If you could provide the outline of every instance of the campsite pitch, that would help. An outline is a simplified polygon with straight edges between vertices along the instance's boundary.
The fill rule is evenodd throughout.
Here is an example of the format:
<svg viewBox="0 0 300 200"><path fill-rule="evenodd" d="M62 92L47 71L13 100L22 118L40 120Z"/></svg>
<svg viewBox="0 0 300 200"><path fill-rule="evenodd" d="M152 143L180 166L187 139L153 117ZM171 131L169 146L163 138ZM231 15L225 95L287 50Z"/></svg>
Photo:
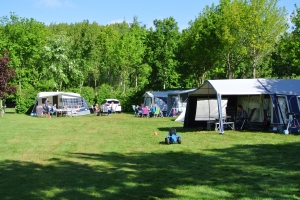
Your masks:
<svg viewBox="0 0 300 200"><path fill-rule="evenodd" d="M227 131L221 136L215 131L195 131L195 129L182 129L182 122L174 122L172 118L137 118L131 113L114 114L110 116L101 116L89 115L76 117L42 118L15 114L9 109L0 122L0 199L156 199L300 199L299 182L300 177L299 168L299 161L300 137L296 135L291 135L287 137L283 134L276 134L272 133ZM170 128L175 127L183 139L181 145L164 145L164 139ZM157 136L152 136L155 131Z"/></svg>

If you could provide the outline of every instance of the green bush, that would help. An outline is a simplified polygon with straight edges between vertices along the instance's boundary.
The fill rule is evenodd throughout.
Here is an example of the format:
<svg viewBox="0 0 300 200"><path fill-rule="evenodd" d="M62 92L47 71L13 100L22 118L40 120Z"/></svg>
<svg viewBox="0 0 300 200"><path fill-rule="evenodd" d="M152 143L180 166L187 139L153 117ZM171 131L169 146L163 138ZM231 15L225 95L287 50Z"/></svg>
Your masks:
<svg viewBox="0 0 300 200"><path fill-rule="evenodd" d="M35 102L35 100L37 93L34 89L33 87L29 87L29 85L26 89L22 89L22 90L17 92L16 97L16 112L19 113L26 114L24 113L29 113L32 111L30 110L29 110Z"/></svg>
<svg viewBox="0 0 300 200"><path fill-rule="evenodd" d="M142 101L142 97L144 93L144 91L142 90L136 91L133 89L129 89L131 90L127 90L125 94L121 93L122 94L117 95L117 97L120 101L122 104L122 111L129 112L133 111L132 110L132 105L136 105L141 103Z"/></svg>
<svg viewBox="0 0 300 200"><path fill-rule="evenodd" d="M89 105L93 105L94 104L95 94L94 89L91 87L82 87L81 91L81 93L79 88L71 88L70 91L75 93L79 93L85 100Z"/></svg>
<svg viewBox="0 0 300 200"><path fill-rule="evenodd" d="M96 95L97 93L94 104L95 103L101 104L101 103L104 99L111 98L118 98L113 95L115 95L113 91L112 87L106 84L103 84L96 89Z"/></svg>
<svg viewBox="0 0 300 200"><path fill-rule="evenodd" d="M88 104L93 105L95 97L95 93L93 88L91 87L82 87L82 89L80 94L83 98L84 96L84 98Z"/></svg>

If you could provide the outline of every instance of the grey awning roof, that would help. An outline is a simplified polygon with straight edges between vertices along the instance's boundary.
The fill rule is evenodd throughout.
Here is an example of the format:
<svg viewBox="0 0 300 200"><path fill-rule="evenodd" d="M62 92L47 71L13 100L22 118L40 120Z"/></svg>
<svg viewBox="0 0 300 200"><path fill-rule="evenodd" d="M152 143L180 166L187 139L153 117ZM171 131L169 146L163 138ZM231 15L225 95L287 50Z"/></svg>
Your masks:
<svg viewBox="0 0 300 200"><path fill-rule="evenodd" d="M271 94L275 94L296 95L300 95L300 80L288 79L228 79L224 80L211 80L205 81L203 85L190 95L196 96L199 95L213 95L219 93L223 95L250 95Z"/></svg>

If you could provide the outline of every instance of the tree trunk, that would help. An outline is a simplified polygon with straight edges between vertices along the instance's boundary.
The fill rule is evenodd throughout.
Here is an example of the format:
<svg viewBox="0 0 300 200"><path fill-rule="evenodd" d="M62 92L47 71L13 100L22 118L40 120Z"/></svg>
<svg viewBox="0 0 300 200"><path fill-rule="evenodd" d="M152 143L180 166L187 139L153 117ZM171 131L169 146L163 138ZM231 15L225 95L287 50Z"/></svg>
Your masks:
<svg viewBox="0 0 300 200"><path fill-rule="evenodd" d="M258 55L255 47L254 46L253 52L252 56L253 54L253 67L252 65L253 69L253 77L255 80L256 76L256 72L257 58L258 56L256 55Z"/></svg>
<svg viewBox="0 0 300 200"><path fill-rule="evenodd" d="M21 91L21 81L19 81L19 91Z"/></svg>
<svg viewBox="0 0 300 200"><path fill-rule="evenodd" d="M230 60L230 54L228 54L227 57L227 65L228 75L228 79L232 79L233 78L233 74Z"/></svg>
<svg viewBox="0 0 300 200"><path fill-rule="evenodd" d="M137 91L138 77L136 74L135 79L135 90Z"/></svg>
<svg viewBox="0 0 300 200"><path fill-rule="evenodd" d="M82 91L83 81L81 81L80 86L80 95Z"/></svg>
<svg viewBox="0 0 300 200"><path fill-rule="evenodd" d="M0 99L0 118L4 117L3 116L3 112L2 99Z"/></svg>
<svg viewBox="0 0 300 200"><path fill-rule="evenodd" d="M200 84L201 86L204 82L206 78L206 74L208 73L204 72L201 77L201 82Z"/></svg>
<svg viewBox="0 0 300 200"><path fill-rule="evenodd" d="M257 59L255 56L253 64L253 77L255 80L256 76L256 69L257 63Z"/></svg>

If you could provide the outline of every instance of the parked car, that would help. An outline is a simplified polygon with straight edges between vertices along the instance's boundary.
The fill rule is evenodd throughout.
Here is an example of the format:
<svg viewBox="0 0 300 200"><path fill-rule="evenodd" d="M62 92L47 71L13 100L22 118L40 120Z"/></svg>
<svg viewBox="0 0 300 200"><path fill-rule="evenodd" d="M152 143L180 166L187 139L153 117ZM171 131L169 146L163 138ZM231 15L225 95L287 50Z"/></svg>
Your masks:
<svg viewBox="0 0 300 200"><path fill-rule="evenodd" d="M101 112L107 112L107 108L106 110L105 107L109 107L110 106L112 102L114 102L115 110L115 112L121 113L122 109L121 110L121 105L119 101L120 100L114 99L104 99L106 100L102 101L100 108Z"/></svg>

